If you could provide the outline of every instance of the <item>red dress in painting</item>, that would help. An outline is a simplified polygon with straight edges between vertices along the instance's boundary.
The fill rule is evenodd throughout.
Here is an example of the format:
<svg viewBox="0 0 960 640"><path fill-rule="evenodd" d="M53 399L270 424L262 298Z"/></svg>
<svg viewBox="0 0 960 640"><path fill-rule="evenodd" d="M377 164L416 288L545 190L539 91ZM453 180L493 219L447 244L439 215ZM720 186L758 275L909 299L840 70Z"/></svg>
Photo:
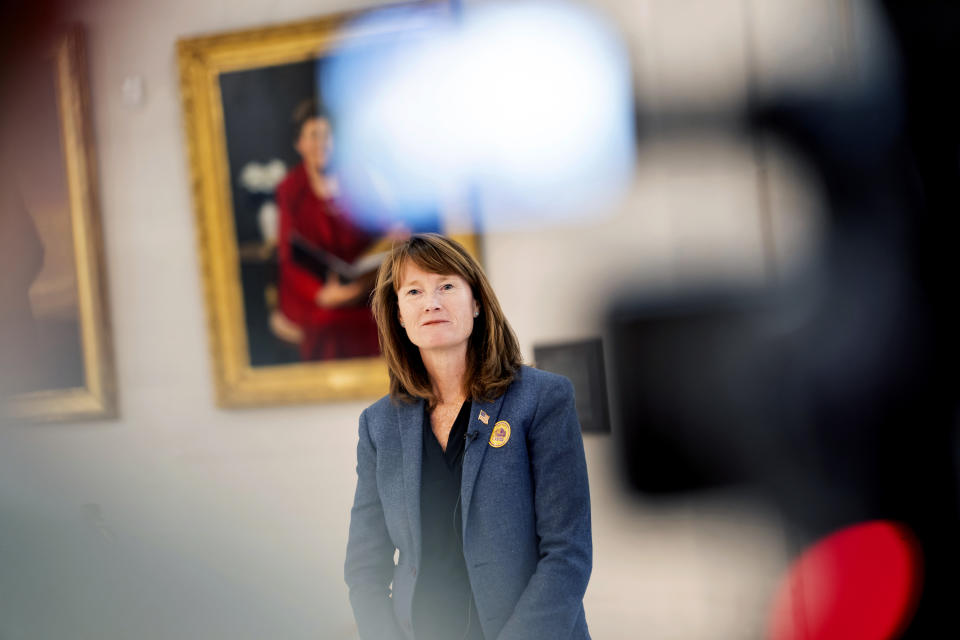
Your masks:
<svg viewBox="0 0 960 640"><path fill-rule="evenodd" d="M279 266L278 303L280 311L304 331L300 347L302 360L319 360L375 356L380 354L375 322L369 307L364 304L335 308L323 308L316 305L317 295L324 285L322 280L292 259L291 238L298 235L308 242L327 251L348 262L352 262L370 246L374 238L355 224L342 204L335 199L321 200L311 189L303 163L290 171L276 189L276 199L279 210L278 255Z"/></svg>

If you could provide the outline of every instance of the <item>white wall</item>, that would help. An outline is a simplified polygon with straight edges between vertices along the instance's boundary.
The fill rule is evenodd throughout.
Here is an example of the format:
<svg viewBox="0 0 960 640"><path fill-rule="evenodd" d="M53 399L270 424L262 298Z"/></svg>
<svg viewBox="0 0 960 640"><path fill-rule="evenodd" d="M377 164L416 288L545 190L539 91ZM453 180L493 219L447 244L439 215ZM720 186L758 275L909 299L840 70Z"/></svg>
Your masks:
<svg viewBox="0 0 960 640"><path fill-rule="evenodd" d="M174 46L176 38L285 21L360 6L354 0L170 0L163 2L98 0L72 9L87 29L95 137L98 148L107 269L119 382L121 419L102 423L9 427L0 430L0 556L16 558L0 570L16 580L0 580L0 637L5 638L350 638L354 628L341 575L353 484L357 417L365 402L227 412L214 407ZM634 188L621 206L567 228L491 232L484 240L484 262L529 359L534 344L598 335L603 305L620 288L673 290L699 280L761 283L766 276L758 218L758 169L750 142L721 136L654 140L641 151ZM595 570L585 603L594 638L741 638L761 636L766 598L786 558L786 545L775 518L762 503L743 494L716 495L657 506L624 500L616 489L608 437L586 437L594 504ZM744 11L750 10L760 43L788 42L791 56L759 49L765 79L811 75L822 53L841 36L817 24L832 24L833 3L713 1L597 0L596 5L620 25L633 51L641 96L657 109L702 105L739 106L746 92ZM818 198L787 159L775 154L768 168L782 264L797 258L816 238ZM132 109L121 102L123 78L136 75L145 79L146 103Z"/></svg>

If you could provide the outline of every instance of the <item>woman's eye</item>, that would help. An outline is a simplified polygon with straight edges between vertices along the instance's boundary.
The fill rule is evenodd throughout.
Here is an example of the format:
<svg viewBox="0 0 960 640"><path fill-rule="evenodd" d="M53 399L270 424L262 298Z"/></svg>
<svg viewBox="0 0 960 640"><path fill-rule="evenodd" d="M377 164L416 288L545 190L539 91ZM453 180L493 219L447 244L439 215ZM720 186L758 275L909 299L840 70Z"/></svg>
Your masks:
<svg viewBox="0 0 960 640"><path fill-rule="evenodd" d="M446 291L447 290L452 290L454 287L454 285L449 283L442 285L441 289Z"/></svg>
<svg viewBox="0 0 960 640"><path fill-rule="evenodd" d="M410 289L407 291L407 295L415 295L420 292L419 291L418 289Z"/></svg>

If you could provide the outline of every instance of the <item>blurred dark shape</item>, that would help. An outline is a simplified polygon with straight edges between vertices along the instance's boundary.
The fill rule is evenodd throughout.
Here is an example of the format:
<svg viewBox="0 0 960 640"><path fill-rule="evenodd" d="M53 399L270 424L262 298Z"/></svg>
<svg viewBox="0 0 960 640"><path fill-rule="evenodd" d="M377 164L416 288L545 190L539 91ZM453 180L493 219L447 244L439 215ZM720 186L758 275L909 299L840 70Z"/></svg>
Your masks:
<svg viewBox="0 0 960 640"><path fill-rule="evenodd" d="M42 44L59 22L62 16L62 8L68 4L62 0L0 0L0 81L4 80L3 73L25 59L35 57L41 53L37 49L38 43Z"/></svg>
<svg viewBox="0 0 960 640"><path fill-rule="evenodd" d="M627 476L635 489L659 495L735 482L751 482L767 491L786 517L792 542L800 547L852 522L883 518L904 524L919 541L926 569L918 609L903 638L954 637L959 626L953 610L960 565L960 508L957 489L958 365L957 261L958 171L960 167L960 102L951 84L960 42L960 6L942 3L883 3L899 59L887 78L858 88L840 87L831 95L781 95L754 107L749 117L752 128L778 136L806 160L820 181L827 200L829 222L820 263L802 278L780 281L766 293L715 292L665 300L622 299L614 304L610 317L612 386L620 425Z"/></svg>
<svg viewBox="0 0 960 640"><path fill-rule="evenodd" d="M742 294L717 292L656 300L621 302L611 315L610 332L615 399L623 429L620 436L626 456L626 470L631 486L651 494L668 494L748 480L746 473L755 457L747 449L766 454L768 447L745 435L751 433L763 435L758 395L766 391L758 359L768 352L758 346L756 318L769 304L763 299L748 301Z"/></svg>

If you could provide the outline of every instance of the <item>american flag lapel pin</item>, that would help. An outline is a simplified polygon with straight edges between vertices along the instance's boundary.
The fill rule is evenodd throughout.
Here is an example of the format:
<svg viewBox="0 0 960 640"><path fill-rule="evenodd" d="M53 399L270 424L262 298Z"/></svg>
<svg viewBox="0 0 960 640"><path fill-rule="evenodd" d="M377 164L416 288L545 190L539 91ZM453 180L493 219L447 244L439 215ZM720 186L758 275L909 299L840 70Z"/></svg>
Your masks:
<svg viewBox="0 0 960 640"><path fill-rule="evenodd" d="M489 423L489 416L484 410L480 410L478 417L479 420L485 425Z"/></svg>

